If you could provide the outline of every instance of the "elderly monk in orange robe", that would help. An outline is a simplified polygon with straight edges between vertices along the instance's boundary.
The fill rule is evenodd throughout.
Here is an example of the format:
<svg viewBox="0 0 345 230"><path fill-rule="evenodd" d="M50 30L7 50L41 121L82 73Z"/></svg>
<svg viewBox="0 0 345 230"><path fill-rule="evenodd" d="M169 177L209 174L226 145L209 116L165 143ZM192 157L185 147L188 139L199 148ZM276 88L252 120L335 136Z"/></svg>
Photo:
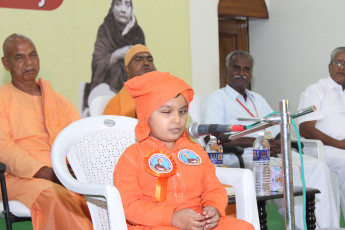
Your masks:
<svg viewBox="0 0 345 230"><path fill-rule="evenodd" d="M167 73L153 71L125 82L124 86L136 101L138 119L139 121L135 129L136 136L139 142L127 148L120 158L114 170L114 183L121 195L127 223L129 229L160 229L217 229L221 230L230 229L238 229L253 230L253 226L245 221L225 216L225 210L228 200L226 191L216 176L215 167L209 159L207 154L200 145L191 141L186 138L185 129L188 113L188 106L193 97L194 92L190 86L182 80ZM158 170L154 167L160 158L164 161L165 171ZM189 163L188 158L197 159Z"/></svg>
<svg viewBox="0 0 345 230"><path fill-rule="evenodd" d="M126 54L124 62L125 62L125 71L127 74L128 79L127 80L131 79L136 76L140 76L148 72L154 71L155 67L153 62L153 58L148 48L141 44L137 44L130 48ZM135 102L126 89L123 87L109 102L106 107L103 113L105 115L119 115L128 117L137 118L136 113L136 107Z"/></svg>
<svg viewBox="0 0 345 230"><path fill-rule="evenodd" d="M4 41L2 62L6 70L10 72L12 78L12 82L0 87L0 161L6 164L7 168L6 179L9 200L18 200L31 209L33 230L47 229L51 230L74 229L92 229L92 225L84 197L69 191L61 185L52 168L51 157L51 148L55 138L61 130L73 121L80 119L78 112L70 102L52 89L49 82L40 79L36 82L40 67L38 54L32 41L23 35L12 34Z"/></svg>

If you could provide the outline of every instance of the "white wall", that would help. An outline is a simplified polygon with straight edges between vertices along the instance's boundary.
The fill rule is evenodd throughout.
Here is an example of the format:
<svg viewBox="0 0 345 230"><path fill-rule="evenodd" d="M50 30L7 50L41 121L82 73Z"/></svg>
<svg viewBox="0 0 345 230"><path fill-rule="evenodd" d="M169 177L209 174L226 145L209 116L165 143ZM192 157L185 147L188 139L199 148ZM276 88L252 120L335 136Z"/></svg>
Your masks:
<svg viewBox="0 0 345 230"><path fill-rule="evenodd" d="M192 86L197 94L207 95L219 88L219 60L218 27L218 0L189 0L190 18L191 55L192 73Z"/></svg>
<svg viewBox="0 0 345 230"><path fill-rule="evenodd" d="M296 111L300 94L306 87L320 79L328 76L328 65L331 51L336 47L345 45L345 19L344 14L345 0L332 0L328 1L322 0L266 0L269 12L269 19L250 19L249 28L249 34L250 52L255 60L252 89L265 97L274 110L278 110L280 99L288 99L291 112ZM219 88L218 20L218 0L190 0L190 11L191 55L193 87L198 94L209 94Z"/></svg>
<svg viewBox="0 0 345 230"><path fill-rule="evenodd" d="M266 0L269 12L269 19L251 19L249 24L250 52L255 59L254 76L252 87L253 90L262 94L268 101L271 106L275 109L279 109L279 100L284 99L289 99L290 111L296 111L300 94L307 86L317 81L328 76L328 64L330 60L330 54L333 49L339 46L345 46L345 19L344 14L345 4L345 0L333 0L329 1L319 0Z"/></svg>

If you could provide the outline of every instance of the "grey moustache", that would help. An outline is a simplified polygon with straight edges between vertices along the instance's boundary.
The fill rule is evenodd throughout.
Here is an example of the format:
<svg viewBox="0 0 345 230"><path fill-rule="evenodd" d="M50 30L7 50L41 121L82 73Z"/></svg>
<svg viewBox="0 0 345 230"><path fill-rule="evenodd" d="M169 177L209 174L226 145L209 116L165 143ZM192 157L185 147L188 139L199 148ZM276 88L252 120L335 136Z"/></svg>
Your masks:
<svg viewBox="0 0 345 230"><path fill-rule="evenodd" d="M247 80L247 77L246 76L236 75L233 77L236 79L240 79Z"/></svg>

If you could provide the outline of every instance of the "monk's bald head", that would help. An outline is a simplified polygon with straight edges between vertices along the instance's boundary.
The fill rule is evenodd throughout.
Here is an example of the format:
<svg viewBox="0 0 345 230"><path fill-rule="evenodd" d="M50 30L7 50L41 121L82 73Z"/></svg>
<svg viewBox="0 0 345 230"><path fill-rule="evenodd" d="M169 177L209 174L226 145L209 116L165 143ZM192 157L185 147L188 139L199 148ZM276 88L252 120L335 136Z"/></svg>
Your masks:
<svg viewBox="0 0 345 230"><path fill-rule="evenodd" d="M3 49L4 57L0 58L5 69L10 72L12 79L12 84L17 88L25 92L26 92L25 86L36 84L35 80L39 72L40 68L39 61L39 57L35 47L32 41L27 37L23 35L19 34L13 34L6 38L3 45Z"/></svg>
<svg viewBox="0 0 345 230"><path fill-rule="evenodd" d="M16 43L24 41L27 41L31 43L34 48L35 46L31 39L27 37L24 35L17 33L13 33L15 34L12 34L6 38L3 44L3 53L4 57L7 57L11 51L11 49Z"/></svg>

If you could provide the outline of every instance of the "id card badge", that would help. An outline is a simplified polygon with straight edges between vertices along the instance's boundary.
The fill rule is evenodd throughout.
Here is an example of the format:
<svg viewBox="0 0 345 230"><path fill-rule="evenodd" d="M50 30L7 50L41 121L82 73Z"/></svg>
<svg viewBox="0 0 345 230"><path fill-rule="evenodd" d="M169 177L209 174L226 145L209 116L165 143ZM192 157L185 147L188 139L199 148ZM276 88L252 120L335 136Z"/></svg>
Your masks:
<svg viewBox="0 0 345 230"><path fill-rule="evenodd" d="M266 139L273 139L274 138L272 132L270 131L265 130L264 135Z"/></svg>

